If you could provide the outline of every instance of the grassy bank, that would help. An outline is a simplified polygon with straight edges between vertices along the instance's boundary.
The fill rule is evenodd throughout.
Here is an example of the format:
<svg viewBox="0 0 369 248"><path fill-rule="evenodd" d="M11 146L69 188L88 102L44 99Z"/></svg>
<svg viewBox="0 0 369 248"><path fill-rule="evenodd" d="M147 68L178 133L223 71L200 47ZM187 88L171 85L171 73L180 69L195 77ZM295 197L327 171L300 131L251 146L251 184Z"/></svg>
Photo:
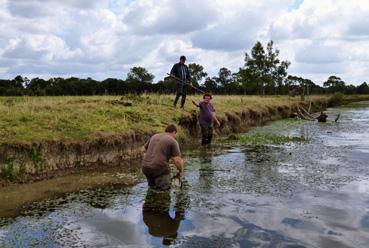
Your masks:
<svg viewBox="0 0 369 248"><path fill-rule="evenodd" d="M9 182L29 182L71 173L76 170L85 169L93 170L97 168L113 166L126 166L127 161L141 158L142 154L141 146L153 132L161 132L168 123L177 123L181 129L178 138L182 143L188 141L193 144L193 140L199 133L197 117L198 110L190 103L190 99L201 100L201 96L190 96L184 109L173 109L172 104L173 96L165 95L128 95L122 96L62 97L0 97L0 186L5 185ZM215 96L213 102L223 127L216 130L217 134L221 135L245 131L252 126L261 125L266 122L289 117L292 112L296 111L296 105L303 105L307 108L311 102L312 111L320 111L328 106L363 100L369 100L369 96L312 96L304 102L300 102L298 97L290 98L286 96L263 97L251 96Z"/></svg>
<svg viewBox="0 0 369 248"><path fill-rule="evenodd" d="M80 97L0 97L0 143L10 143L39 142L47 140L56 141L86 141L113 135L124 135L132 131L141 132L161 131L167 123L179 123L183 116L194 114L194 108L189 100L184 110L180 109L175 109L171 106L173 96L165 95L129 95L127 96L102 96ZM275 108L279 106L288 106L299 102L299 98L295 97L290 99L286 96L276 97L236 96L215 96L213 103L219 115L223 116L225 112L231 113L249 109L260 112L268 108ZM329 96L312 96L310 100L326 102ZM201 96L189 96L190 99L200 100ZM364 96L353 96L357 99Z"/></svg>

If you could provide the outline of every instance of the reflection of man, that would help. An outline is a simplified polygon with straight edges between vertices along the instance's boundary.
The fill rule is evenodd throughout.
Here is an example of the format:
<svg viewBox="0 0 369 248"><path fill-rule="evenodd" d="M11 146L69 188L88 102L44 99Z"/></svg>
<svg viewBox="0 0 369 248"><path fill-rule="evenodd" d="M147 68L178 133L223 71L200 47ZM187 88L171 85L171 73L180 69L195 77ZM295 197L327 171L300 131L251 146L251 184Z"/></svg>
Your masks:
<svg viewBox="0 0 369 248"><path fill-rule="evenodd" d="M151 188L159 190L166 190L170 189L171 183L171 177L170 172L169 161L172 157L178 170L178 176L183 176L183 160L182 160L178 142L174 139L177 133L177 129L175 125L172 124L167 126L165 133L157 134L153 135L150 139L145 145L146 152L143 161L142 166L142 170L146 177L148 182L148 184Z"/></svg>
<svg viewBox="0 0 369 248"><path fill-rule="evenodd" d="M187 84L193 85L192 84L188 68L186 64L185 66L186 57L182 55L180 58L179 63L176 63L172 68L170 74L176 77L182 81L177 81L177 85L176 96L173 104L175 108L176 106L178 101L180 97L182 97L181 102L181 108L183 108L186 100L187 88Z"/></svg>
<svg viewBox="0 0 369 248"><path fill-rule="evenodd" d="M172 218L169 213L170 203L170 191L154 191L148 188L148 190L143 207L143 222L147 225L149 234L156 237L163 237L163 245L170 245L177 237L179 227L180 223L183 218L183 211L179 210L175 211L175 216L176 217Z"/></svg>

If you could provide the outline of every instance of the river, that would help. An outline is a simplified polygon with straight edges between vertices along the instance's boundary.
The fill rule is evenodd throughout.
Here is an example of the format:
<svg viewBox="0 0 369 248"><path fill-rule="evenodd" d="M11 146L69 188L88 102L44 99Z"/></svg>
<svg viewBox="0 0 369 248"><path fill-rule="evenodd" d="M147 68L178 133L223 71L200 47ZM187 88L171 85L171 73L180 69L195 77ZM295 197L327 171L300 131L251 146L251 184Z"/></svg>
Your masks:
<svg viewBox="0 0 369 248"><path fill-rule="evenodd" d="M185 151L186 169L182 187L174 187L170 193L157 193L148 191L144 178L134 187L111 187L92 190L81 190L29 204L14 218L0 219L0 246L9 247L161 247L166 244L175 247L334 247L369 247L369 108L366 102L361 107L328 109L329 123L285 120L273 122L263 127L256 128L246 135L254 133L304 137L307 141L278 144L246 145L238 142L220 141L210 148ZM337 124L333 121L339 112L341 116Z"/></svg>

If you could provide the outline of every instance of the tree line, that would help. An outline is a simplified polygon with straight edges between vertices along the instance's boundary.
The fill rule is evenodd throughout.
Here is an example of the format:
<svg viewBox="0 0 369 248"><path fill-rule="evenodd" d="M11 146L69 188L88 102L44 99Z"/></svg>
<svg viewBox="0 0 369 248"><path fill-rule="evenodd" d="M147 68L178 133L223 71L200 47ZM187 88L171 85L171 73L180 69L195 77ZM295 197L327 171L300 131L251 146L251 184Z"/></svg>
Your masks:
<svg viewBox="0 0 369 248"><path fill-rule="evenodd" d="M249 54L245 52L244 65L237 72L233 72L227 68L220 68L216 76L209 77L203 66L195 63L189 64L189 69L194 85L205 91L217 94L236 94L259 95L284 95L289 94L293 95L322 94L340 92L347 94L369 94L369 85L365 82L357 86L348 84L338 77L333 75L328 78L322 86L315 84L312 80L288 74L287 71L291 63L286 60L280 60L279 55L279 50L274 48L274 43L271 41L264 47L261 42L256 42ZM14 96L27 95L35 96L82 95L118 95L131 93L140 94L145 92L150 93L159 93L163 94L175 92L176 82L172 79L168 77L154 83L154 76L146 69L142 67L132 67L125 79L109 78L102 81L98 81L91 78L82 79L75 77L66 78L56 77L46 80L38 77L31 79L19 75L10 80L0 80L0 95L5 96Z"/></svg>

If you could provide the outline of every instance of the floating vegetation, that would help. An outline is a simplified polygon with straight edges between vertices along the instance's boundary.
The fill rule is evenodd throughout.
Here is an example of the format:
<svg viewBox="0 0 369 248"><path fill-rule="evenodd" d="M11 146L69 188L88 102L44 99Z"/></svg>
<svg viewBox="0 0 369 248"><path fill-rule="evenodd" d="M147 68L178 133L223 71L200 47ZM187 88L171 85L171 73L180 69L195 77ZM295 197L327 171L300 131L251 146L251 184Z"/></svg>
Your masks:
<svg viewBox="0 0 369 248"><path fill-rule="evenodd" d="M248 135L230 135L227 140L229 141L233 141L241 144L248 145L264 145L268 144L279 145L290 143L297 143L306 142L308 141L305 137L301 136L288 136L272 134L252 134Z"/></svg>

